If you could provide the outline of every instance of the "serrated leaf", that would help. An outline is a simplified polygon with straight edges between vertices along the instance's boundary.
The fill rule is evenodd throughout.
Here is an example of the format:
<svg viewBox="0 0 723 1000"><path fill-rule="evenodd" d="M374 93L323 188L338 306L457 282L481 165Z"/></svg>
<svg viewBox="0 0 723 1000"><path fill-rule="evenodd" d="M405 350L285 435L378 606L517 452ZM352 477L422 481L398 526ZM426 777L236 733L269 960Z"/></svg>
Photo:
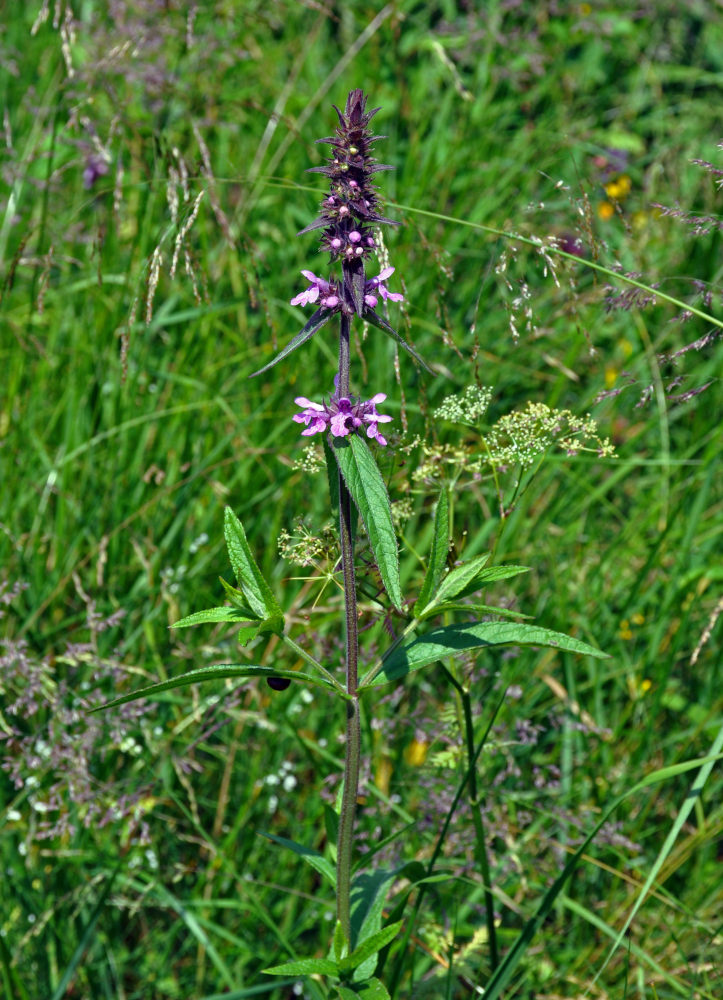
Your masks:
<svg viewBox="0 0 723 1000"><path fill-rule="evenodd" d="M338 976L337 966L333 961L321 958L312 958L310 959L300 959L262 970L264 974L273 975L312 975L317 974L321 975Z"/></svg>
<svg viewBox="0 0 723 1000"><path fill-rule="evenodd" d="M379 951L397 936L402 926L402 920L379 930L364 941L345 958L339 961L339 969L341 974L352 972L377 955Z"/></svg>
<svg viewBox="0 0 723 1000"><path fill-rule="evenodd" d="M260 619L269 624L269 630L277 630L270 625L278 619L280 628L283 622L283 614L270 588L253 558L242 524L228 505L224 512L224 534L227 548L233 571L251 609Z"/></svg>
<svg viewBox="0 0 723 1000"><path fill-rule="evenodd" d="M455 596L460 597L468 596L478 591L488 584L497 581L513 577L530 571L528 567L516 565L499 565L484 568Z"/></svg>
<svg viewBox="0 0 723 1000"><path fill-rule="evenodd" d="M442 580L434 598L434 604L454 598L470 584L479 574L489 559L490 554L486 553L453 568Z"/></svg>
<svg viewBox="0 0 723 1000"><path fill-rule="evenodd" d="M253 677L281 677L311 685L338 693L330 683L323 679L298 671L292 671L257 665L221 664L194 670L175 678L153 684L88 710L92 713L107 709L168 691L207 681L215 681L231 678L245 679Z"/></svg>
<svg viewBox="0 0 723 1000"><path fill-rule="evenodd" d="M489 567L485 566L488 555L483 555L455 568L445 577L436 594L417 617L427 617L432 613L437 613L441 604L445 604L453 598L461 598L476 593L489 583L510 578L529 571L527 567L515 565L501 565Z"/></svg>
<svg viewBox="0 0 723 1000"><path fill-rule="evenodd" d="M334 313L327 309L321 308L316 310L304 327L271 361L248 377L252 378L265 372L277 364L309 339L333 317Z"/></svg>
<svg viewBox="0 0 723 1000"><path fill-rule="evenodd" d="M435 513L432 543L425 577L417 600L414 606L414 613L417 618L427 605L443 574L449 549L449 503L447 490L443 487L438 500Z"/></svg>
<svg viewBox="0 0 723 1000"><path fill-rule="evenodd" d="M364 313L363 318L370 323L388 334L430 374L435 374L417 351L413 348L378 314L374 310L367 308Z"/></svg>
<svg viewBox="0 0 723 1000"><path fill-rule="evenodd" d="M199 624L225 622L243 625L258 625L258 618L250 618L239 609L225 606L199 611L187 616L172 624L170 628L181 628Z"/></svg>
<svg viewBox="0 0 723 1000"><path fill-rule="evenodd" d="M254 612L248 607L245 596L243 592L226 581L223 577L218 577L228 598L233 606L244 613L251 619L255 617Z"/></svg>
<svg viewBox="0 0 723 1000"><path fill-rule="evenodd" d="M402 599L396 535L392 520L391 507L385 484L370 450L364 440L356 435L352 435L342 444L335 438L334 454L345 483L352 497L367 531L372 551L388 596L396 608L401 611Z"/></svg>
<svg viewBox="0 0 723 1000"><path fill-rule="evenodd" d="M582 641L548 629L517 622L480 622L452 625L436 629L406 645L394 649L385 660L381 671L371 682L360 687L360 691L396 680L430 663L452 656L462 650L507 645L550 647L565 651L589 655L599 658L608 658L608 655Z"/></svg>
<svg viewBox="0 0 723 1000"><path fill-rule="evenodd" d="M299 856L316 871L328 880L332 886L336 888L336 873L334 865L326 858L317 851L292 840L259 830L260 835L271 841L289 849Z"/></svg>

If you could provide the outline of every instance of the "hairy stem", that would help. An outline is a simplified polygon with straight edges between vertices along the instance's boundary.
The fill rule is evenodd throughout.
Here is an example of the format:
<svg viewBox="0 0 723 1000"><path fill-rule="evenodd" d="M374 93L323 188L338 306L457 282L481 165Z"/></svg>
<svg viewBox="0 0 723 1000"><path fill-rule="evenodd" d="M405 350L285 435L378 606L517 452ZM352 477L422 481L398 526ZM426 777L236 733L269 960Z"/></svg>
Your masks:
<svg viewBox="0 0 723 1000"><path fill-rule="evenodd" d="M345 768L337 847L337 918L351 947L350 901L353 837L358 784L361 736L357 690L358 682L358 639L357 602L354 567L354 548L352 530L352 498L339 471L340 536L345 606L346 636L346 689L350 700L347 704ZM341 398L349 394L350 337L349 318L342 313L340 332L338 393Z"/></svg>

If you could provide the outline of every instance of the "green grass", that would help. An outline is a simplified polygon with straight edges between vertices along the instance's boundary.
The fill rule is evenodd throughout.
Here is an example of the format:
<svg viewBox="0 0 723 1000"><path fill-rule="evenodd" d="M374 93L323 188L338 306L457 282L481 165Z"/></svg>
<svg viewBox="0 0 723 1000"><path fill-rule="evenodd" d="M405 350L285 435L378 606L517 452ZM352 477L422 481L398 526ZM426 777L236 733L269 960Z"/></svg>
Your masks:
<svg viewBox="0 0 723 1000"><path fill-rule="evenodd" d="M1 618L7 640L27 642L27 661L44 664L38 712L20 717L7 710L27 682L4 662L0 729L52 745L61 740L76 696L102 698L203 665L251 656L261 665L296 666L273 639L261 639L247 655L221 627L171 633L173 620L221 601L223 506L233 507L285 610L327 664L339 663L339 586L279 558L275 539L301 515L314 532L329 518L325 482L293 467L300 450L292 397L330 392L336 349L322 334L264 377L248 380L304 323L288 300L301 288L300 268L323 269L311 236L294 236L316 213L324 182L304 171L324 155L313 139L328 134L350 88L363 85L378 114L379 158L397 168L378 180L391 216L404 222L386 240L407 298L396 325L439 373L433 379L416 368L373 329L352 364L357 386L385 392L398 429L477 454L490 423L531 400L593 416L618 449L615 460L550 452L507 518L501 519L492 481L461 475L453 510L458 558L495 548L495 560L529 565L531 572L488 591L490 605L507 599L546 628L570 632L611 654L606 662L525 651L479 664L523 691L505 702L478 774L487 797L502 952L506 953L569 855L611 802L655 770L706 756L720 729L720 342L680 356L675 371L687 377L677 393L714 381L705 393L675 405L659 360L717 327L697 316L681 324L671 304L606 312L605 275L581 262L559 261L559 288L534 249L482 226L529 238L581 233L589 260L628 271L721 320L721 229L695 237L652 203L720 216L720 190L693 158L723 164L717 150L723 33L716 4L586 5L524 6L354 2L325 10L287 2L200 5L189 47L185 9L130 4L126 21L111 26L105 4L77 3L70 80L52 18L30 34L36 10L7 14L3 45L12 69L0 81L7 122L3 161L0 441L0 562L3 578L27 584ZM21 788L2 776L0 979L8 997L183 997L292 995L260 970L295 957L326 954L332 897L298 858L258 835L261 830L328 850L322 783L339 772L341 716L294 686L283 696L251 684L170 694L132 725L133 746L113 734L113 717L68 723L72 743L88 733L88 794L80 806L40 746ZM626 799L614 817L626 841L592 844L532 942L504 996L713 997L720 991L720 769L713 771L674 843L661 853L698 772L685 770ZM425 779L456 788L462 765L438 735L423 764L412 754L416 722L442 716L453 739L457 714L453 693L436 670L372 706L384 729L363 728L371 776L360 818L360 833L375 841L425 815ZM464 849L470 821L463 812L443 858L450 878L425 896L398 995L466 997L458 971L482 987L489 973L480 881ZM410 496L401 577L413 595L421 584L435 489L411 480L420 451L381 457L393 498ZM477 431L434 421L433 408L474 381L494 388L488 417ZM607 221L599 214L609 148L626 149L630 192ZM187 238L198 296L181 257L175 278L168 275L176 236L200 190L206 191ZM41 838L42 811L56 781L73 830ZM112 155L108 173L86 191L81 178L93 137L86 120ZM512 341L508 310L524 278L536 329ZM403 860L428 860L439 824L403 833ZM603 969L610 948L658 861L662 864L629 934ZM183 161L190 176L176 226L168 198ZM126 615L106 632L88 631L89 610ZM152 255L165 254L146 323ZM90 800L120 811L83 825ZM542 727L533 745L515 738L522 722ZM638 383L597 403L600 391L623 384L626 370ZM711 283L711 307L697 298L692 279ZM296 787L268 783L288 762ZM514 245L507 288L496 267ZM4 762L22 757L18 742L3 740ZM480 736L492 710L480 687ZM363 635L369 644L385 642L379 623ZM90 647L66 656L67 642ZM510 499L513 470L501 482ZM648 384L651 402L635 406Z"/></svg>

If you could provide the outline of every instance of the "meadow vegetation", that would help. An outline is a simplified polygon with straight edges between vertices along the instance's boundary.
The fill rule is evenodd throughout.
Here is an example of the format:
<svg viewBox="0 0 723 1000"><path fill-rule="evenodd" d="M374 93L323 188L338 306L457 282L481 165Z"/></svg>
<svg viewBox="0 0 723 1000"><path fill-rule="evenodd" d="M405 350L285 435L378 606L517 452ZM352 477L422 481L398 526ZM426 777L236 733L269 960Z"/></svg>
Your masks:
<svg viewBox="0 0 723 1000"><path fill-rule="evenodd" d="M298 683L278 694L259 682L189 688L97 715L86 710L118 694L207 664L244 661L291 670L301 662L268 634L242 648L228 625L172 632L173 621L222 600L224 505L232 506L300 641L333 671L343 656L336 543L319 452L300 439L293 398L331 393L336 345L322 333L267 375L248 380L305 322L290 300L300 289L312 242L294 235L314 217L324 185L305 170L327 154L313 140L329 132L349 90L363 86L378 114L386 211L403 225L384 234L406 301L391 308L395 326L432 365L432 377L372 328L352 363L357 385L387 394L389 447L380 456L400 533L403 582L413 591L423 580L435 496L453 483L451 561L481 554L531 570L488 587L483 599L601 648L609 660L518 648L464 660L479 736L493 722L479 762L500 953L507 953L570 855L615 799L664 768L664 774L621 801L529 942L504 997L711 998L721 995L723 811L719 765L723 712L721 677L721 232L723 22L715 0L584 3L257 2L35 1L3 12L0 255L0 765L0 983L7 998L326 997L320 983L264 976L269 965L327 952L334 904L319 876L268 835L329 851L343 749L343 714ZM390 866L429 861L464 769L460 699L441 668L417 675L366 703L360 845ZM479 996L491 972L481 880L472 856L469 803L455 810L409 939L388 948L383 969L398 998ZM395 616L379 616L373 589L362 598L361 637L366 657L400 626ZM390 911L409 888L401 878L389 896Z"/></svg>

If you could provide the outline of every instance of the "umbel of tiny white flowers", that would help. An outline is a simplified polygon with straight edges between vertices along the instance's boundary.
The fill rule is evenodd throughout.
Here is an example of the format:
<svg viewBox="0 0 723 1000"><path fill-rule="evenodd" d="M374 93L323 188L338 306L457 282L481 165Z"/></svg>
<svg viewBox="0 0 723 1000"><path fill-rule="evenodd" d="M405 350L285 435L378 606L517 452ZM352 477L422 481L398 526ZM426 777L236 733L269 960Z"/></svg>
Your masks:
<svg viewBox="0 0 723 1000"><path fill-rule="evenodd" d="M386 438L379 432L378 425L392 421L392 416L378 413L376 406L387 398L385 393L377 393L368 401L358 400L354 397L339 397L338 390L326 402L317 403L302 396L296 397L295 403L302 408L302 412L293 416L294 422L306 424L306 429L301 432L303 436L309 436L329 430L334 437L345 437L366 427L366 435L384 447L387 443Z"/></svg>

